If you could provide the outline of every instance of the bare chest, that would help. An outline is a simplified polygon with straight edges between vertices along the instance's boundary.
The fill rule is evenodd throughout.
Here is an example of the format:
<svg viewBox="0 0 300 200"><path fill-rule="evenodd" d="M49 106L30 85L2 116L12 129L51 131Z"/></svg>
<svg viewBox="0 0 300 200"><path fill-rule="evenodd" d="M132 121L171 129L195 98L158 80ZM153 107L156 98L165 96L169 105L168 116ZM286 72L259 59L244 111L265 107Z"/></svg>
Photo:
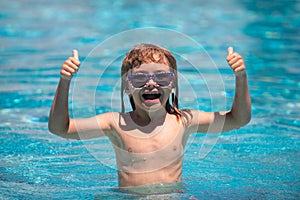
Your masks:
<svg viewBox="0 0 300 200"><path fill-rule="evenodd" d="M171 149L169 148L177 149L175 148L181 145L181 143L183 134L183 130L179 123L167 123L160 126L155 127L151 132L146 132L148 131L141 128L136 128L129 131L123 131L120 135L124 145L124 149L131 153L147 153L155 151L159 151L163 149Z"/></svg>
<svg viewBox="0 0 300 200"><path fill-rule="evenodd" d="M140 129L133 129L129 131L123 131L120 133L121 139L123 144L122 147L115 147L115 151L117 159L118 167L124 171L133 172L147 172L163 168L179 160L182 160L183 152L182 138L183 136L183 129L180 125L180 123L169 123L159 127L156 127L149 135Z"/></svg>

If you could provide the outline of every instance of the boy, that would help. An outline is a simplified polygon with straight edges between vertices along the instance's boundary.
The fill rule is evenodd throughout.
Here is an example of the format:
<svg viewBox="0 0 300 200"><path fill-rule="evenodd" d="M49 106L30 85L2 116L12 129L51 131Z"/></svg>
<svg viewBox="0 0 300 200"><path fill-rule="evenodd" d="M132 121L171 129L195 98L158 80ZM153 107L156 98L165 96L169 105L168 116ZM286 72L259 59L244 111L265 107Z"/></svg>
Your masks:
<svg viewBox="0 0 300 200"><path fill-rule="evenodd" d="M128 94L133 110L124 114L124 105L122 113L110 112L83 119L70 119L68 111L68 95L71 78L78 70L80 64L77 51L73 49L73 56L67 59L62 66L60 79L51 110L49 120L49 131L64 138L85 139L107 136L113 145L115 152L118 170L119 187L129 189L153 184L174 183L180 183L182 178L182 165L184 148L190 133L215 133L237 129L248 123L251 117L251 105L246 73L243 59L238 53L234 52L232 47L228 47L228 55L226 59L236 76L236 87L234 100L231 111L221 112L207 112L196 110L179 110L178 105L178 89L176 60L169 51L159 46L151 44L139 44L129 51L123 61L121 73L122 77L122 92L121 97L123 102L123 92Z"/></svg>

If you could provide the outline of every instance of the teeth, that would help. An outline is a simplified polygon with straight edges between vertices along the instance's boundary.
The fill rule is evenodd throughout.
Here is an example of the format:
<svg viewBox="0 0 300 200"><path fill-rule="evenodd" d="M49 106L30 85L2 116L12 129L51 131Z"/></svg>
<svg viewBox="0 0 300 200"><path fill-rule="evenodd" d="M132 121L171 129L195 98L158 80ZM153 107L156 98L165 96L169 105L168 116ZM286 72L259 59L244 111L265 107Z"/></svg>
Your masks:
<svg viewBox="0 0 300 200"><path fill-rule="evenodd" d="M161 94L158 92L146 92L143 94L151 94L149 95L154 94Z"/></svg>

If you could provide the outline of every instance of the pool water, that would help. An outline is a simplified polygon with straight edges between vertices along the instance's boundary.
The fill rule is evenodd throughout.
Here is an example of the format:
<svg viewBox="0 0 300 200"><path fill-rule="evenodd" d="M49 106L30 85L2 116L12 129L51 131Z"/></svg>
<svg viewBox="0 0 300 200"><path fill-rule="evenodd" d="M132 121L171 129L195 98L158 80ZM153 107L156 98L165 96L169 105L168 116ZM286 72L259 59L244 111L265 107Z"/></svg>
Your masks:
<svg viewBox="0 0 300 200"><path fill-rule="evenodd" d="M0 96L0 199L300 199L300 192L300 150L300 69L298 65L300 53L300 4L298 0L278 1L255 0L203 1L110 1L4 1L0 2ZM70 102L73 116L87 116L94 113L109 111L118 99L112 98L111 93L117 93L114 86L119 80L120 64L124 50L116 52L116 46L124 46L126 42L117 44L104 52L100 60L91 56L93 49L103 42L125 31L146 27L160 27L156 30L175 31L188 36L201 45L212 59L201 65L217 65L216 70L211 71L199 66L200 73L179 55L179 71L182 75L181 96L181 104L185 107L196 107L206 110L230 108L234 92L234 77L225 60L228 45L232 45L244 58L246 62L253 108L252 119L248 125L238 130L224 133L216 136L194 135L189 140L185 154L183 169L183 184L185 189L181 193L150 195L137 195L125 193L117 190L117 173L113 154L108 140L104 138L87 141L66 140L50 134L47 127L48 115L59 78L59 70L65 59L70 56L73 48L78 49L80 58L84 63L81 68L102 70L100 63L113 60L107 69L101 71L101 78L90 70L85 78L89 80L84 87L77 87L76 80L72 82ZM224 88L215 88L219 98L212 99L205 77L217 77L221 77ZM199 152L208 137L217 137L217 142L206 156L200 157ZM180 52L190 52L192 48L187 44ZM102 144L99 149L91 151L94 144ZM92 99L95 105L81 103Z"/></svg>

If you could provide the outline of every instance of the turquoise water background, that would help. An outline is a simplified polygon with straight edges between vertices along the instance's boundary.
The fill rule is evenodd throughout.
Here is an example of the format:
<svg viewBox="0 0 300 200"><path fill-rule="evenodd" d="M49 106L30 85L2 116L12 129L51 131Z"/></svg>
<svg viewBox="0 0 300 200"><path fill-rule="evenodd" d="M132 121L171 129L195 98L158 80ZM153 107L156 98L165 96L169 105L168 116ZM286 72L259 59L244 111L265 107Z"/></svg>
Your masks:
<svg viewBox="0 0 300 200"><path fill-rule="evenodd" d="M300 199L300 182L299 163L300 113L300 67L298 66L300 54L300 2L295 0L277 1L258 0L164 1L120 1L68 1L46 1L0 1L0 145L0 199L122 199L126 198L165 199ZM182 33L201 44L217 67L224 83L226 107L230 108L234 91L234 77L226 62L227 46L232 45L244 58L246 63L253 107L252 121L240 130L221 134L216 145L206 157L200 159L198 154L205 136L197 135L192 137L186 150L183 171L183 182L186 188L185 192L181 194L143 196L127 195L113 189L117 187L117 172L114 167L114 158L107 140L102 139L85 142L66 140L50 134L47 127L48 115L59 77L59 72L61 65L74 48L79 49L80 59L97 65L98 61L89 57L91 51L102 42L115 35L128 30L147 27L157 27ZM111 110L111 98L108 94L114 92L114 88L109 84L119 79L119 58L112 65L110 73L105 74L100 78L110 83L97 86L96 97L96 107L79 105L76 113L81 116L93 113ZM206 110L222 108L224 102L213 104L205 85L196 72L188 70L182 62L182 74L189 78L194 86L201 88L197 93L197 107ZM91 153L88 147L101 142L100 155L102 162ZM181 95L184 106L195 106L187 91ZM80 88L83 92L79 100L91 98L84 93L94 88ZM107 50L107 58L120 56L116 52ZM210 72L202 71L202 76L215 76ZM78 90L73 84L71 94ZM91 74L91 80L99 80ZM191 51L187 45L186 51ZM184 91L185 84L181 85ZM71 105L77 102L70 101Z"/></svg>

